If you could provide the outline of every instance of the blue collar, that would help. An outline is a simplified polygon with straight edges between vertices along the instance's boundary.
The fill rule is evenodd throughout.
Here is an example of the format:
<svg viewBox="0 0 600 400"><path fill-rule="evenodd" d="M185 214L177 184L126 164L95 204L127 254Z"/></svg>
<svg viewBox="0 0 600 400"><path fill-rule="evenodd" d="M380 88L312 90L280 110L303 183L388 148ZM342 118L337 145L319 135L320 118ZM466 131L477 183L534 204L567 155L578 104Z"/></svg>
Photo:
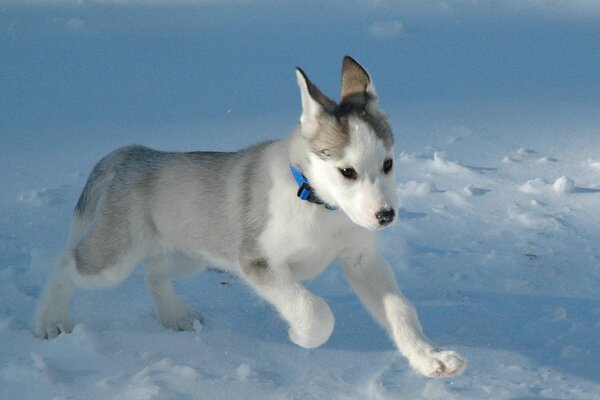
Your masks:
<svg viewBox="0 0 600 400"><path fill-rule="evenodd" d="M298 185L299 189L296 195L302 200L303 200L320 205L322 205L327 209L333 211L337 209L337 207L326 203L322 200L315 194L313 189L308 182L308 180L298 168L290 163L290 169L294 178Z"/></svg>

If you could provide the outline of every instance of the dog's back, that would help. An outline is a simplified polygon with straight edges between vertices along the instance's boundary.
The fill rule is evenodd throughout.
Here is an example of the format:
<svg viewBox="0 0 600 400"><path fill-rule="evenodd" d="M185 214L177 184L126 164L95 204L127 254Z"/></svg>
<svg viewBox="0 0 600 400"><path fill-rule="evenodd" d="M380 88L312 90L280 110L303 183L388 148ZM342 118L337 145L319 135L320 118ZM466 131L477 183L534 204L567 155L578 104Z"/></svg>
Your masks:
<svg viewBox="0 0 600 400"><path fill-rule="evenodd" d="M149 182L148 177L152 176L160 166L167 153L156 151L141 145L131 145L114 150L102 158L94 167L89 176L75 208L75 215L84 218L88 218L93 215L96 211L101 199L105 196L108 189L119 182L127 183L123 181L134 176L139 180Z"/></svg>
<svg viewBox="0 0 600 400"><path fill-rule="evenodd" d="M195 258L203 258L219 264L235 265L244 241L265 217L263 212L269 185L268 162L261 157L271 143L265 143L237 152L190 152L186 153L162 152L138 145L127 146L113 151L98 162L90 175L77 204L69 245L75 258L77 271L83 275L96 275L104 269L120 263L125 258L131 264L133 257L138 262L147 257L164 251L181 252Z"/></svg>

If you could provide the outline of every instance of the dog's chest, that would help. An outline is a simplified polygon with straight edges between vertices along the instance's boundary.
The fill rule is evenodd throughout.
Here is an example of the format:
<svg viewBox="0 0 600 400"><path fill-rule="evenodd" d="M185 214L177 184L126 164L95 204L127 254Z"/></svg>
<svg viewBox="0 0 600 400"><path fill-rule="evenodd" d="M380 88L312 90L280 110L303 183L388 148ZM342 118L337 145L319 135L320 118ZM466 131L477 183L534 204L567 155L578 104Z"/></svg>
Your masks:
<svg viewBox="0 0 600 400"><path fill-rule="evenodd" d="M318 249L307 249L292 255L289 259L288 264L295 277L300 280L307 279L311 279L322 273L332 262L337 256L339 252L324 248Z"/></svg>
<svg viewBox="0 0 600 400"><path fill-rule="evenodd" d="M348 228L345 223L340 224L339 218L328 218L324 221L316 221L309 216L302 218L288 217L287 221L281 220L274 222L264 234L262 242L270 257L287 264L298 279L310 279L318 275L337 257L342 249L348 244Z"/></svg>

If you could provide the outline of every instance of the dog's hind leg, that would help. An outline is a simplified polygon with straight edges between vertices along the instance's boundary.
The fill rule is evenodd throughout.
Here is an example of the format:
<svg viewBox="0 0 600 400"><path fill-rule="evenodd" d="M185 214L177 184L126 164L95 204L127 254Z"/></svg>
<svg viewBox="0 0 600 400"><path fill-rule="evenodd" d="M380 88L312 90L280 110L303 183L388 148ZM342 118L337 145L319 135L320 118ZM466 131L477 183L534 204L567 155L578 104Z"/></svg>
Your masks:
<svg viewBox="0 0 600 400"><path fill-rule="evenodd" d="M159 319L164 326L179 331L189 331L194 329L193 325L195 320L201 321L197 316L181 303L176 293L172 283L172 279L178 277L198 272L204 268L202 264L185 256L178 254L163 254L151 257L145 261L145 275L147 284L155 304L156 309Z"/></svg>
<svg viewBox="0 0 600 400"><path fill-rule="evenodd" d="M132 235L132 231L137 232L127 220L107 213L99 215L93 220L75 216L67 249L61 254L46 286L36 313L34 331L36 335L42 338L52 338L61 333L68 333L72 328L68 315L69 302L76 288L98 288L115 286L129 276L149 246L142 234Z"/></svg>
<svg viewBox="0 0 600 400"><path fill-rule="evenodd" d="M71 332L73 326L69 318L69 306L70 300L75 290L75 285L72 279L69 269L74 269L74 260L69 251L64 251L59 257L44 290L34 318L34 332L37 337L49 339L53 338L62 333L67 333Z"/></svg>

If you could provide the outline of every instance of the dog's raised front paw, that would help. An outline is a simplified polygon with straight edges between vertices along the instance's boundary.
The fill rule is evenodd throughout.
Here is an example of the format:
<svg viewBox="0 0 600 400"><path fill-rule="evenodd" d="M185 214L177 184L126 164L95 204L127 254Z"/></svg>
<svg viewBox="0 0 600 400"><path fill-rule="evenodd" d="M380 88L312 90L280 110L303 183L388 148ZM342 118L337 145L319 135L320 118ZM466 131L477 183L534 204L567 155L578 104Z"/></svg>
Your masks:
<svg viewBox="0 0 600 400"><path fill-rule="evenodd" d="M289 329L289 337L292 342L304 348L313 348L318 347L325 343L329 338L333 330L335 321L333 314L327 303L322 299L315 296L313 303L309 308L310 314L305 316Z"/></svg>
<svg viewBox="0 0 600 400"><path fill-rule="evenodd" d="M415 370L424 375L430 377L443 377L461 375L467 366L467 361L454 351L441 351L434 350L422 353L410 359L411 365Z"/></svg>

